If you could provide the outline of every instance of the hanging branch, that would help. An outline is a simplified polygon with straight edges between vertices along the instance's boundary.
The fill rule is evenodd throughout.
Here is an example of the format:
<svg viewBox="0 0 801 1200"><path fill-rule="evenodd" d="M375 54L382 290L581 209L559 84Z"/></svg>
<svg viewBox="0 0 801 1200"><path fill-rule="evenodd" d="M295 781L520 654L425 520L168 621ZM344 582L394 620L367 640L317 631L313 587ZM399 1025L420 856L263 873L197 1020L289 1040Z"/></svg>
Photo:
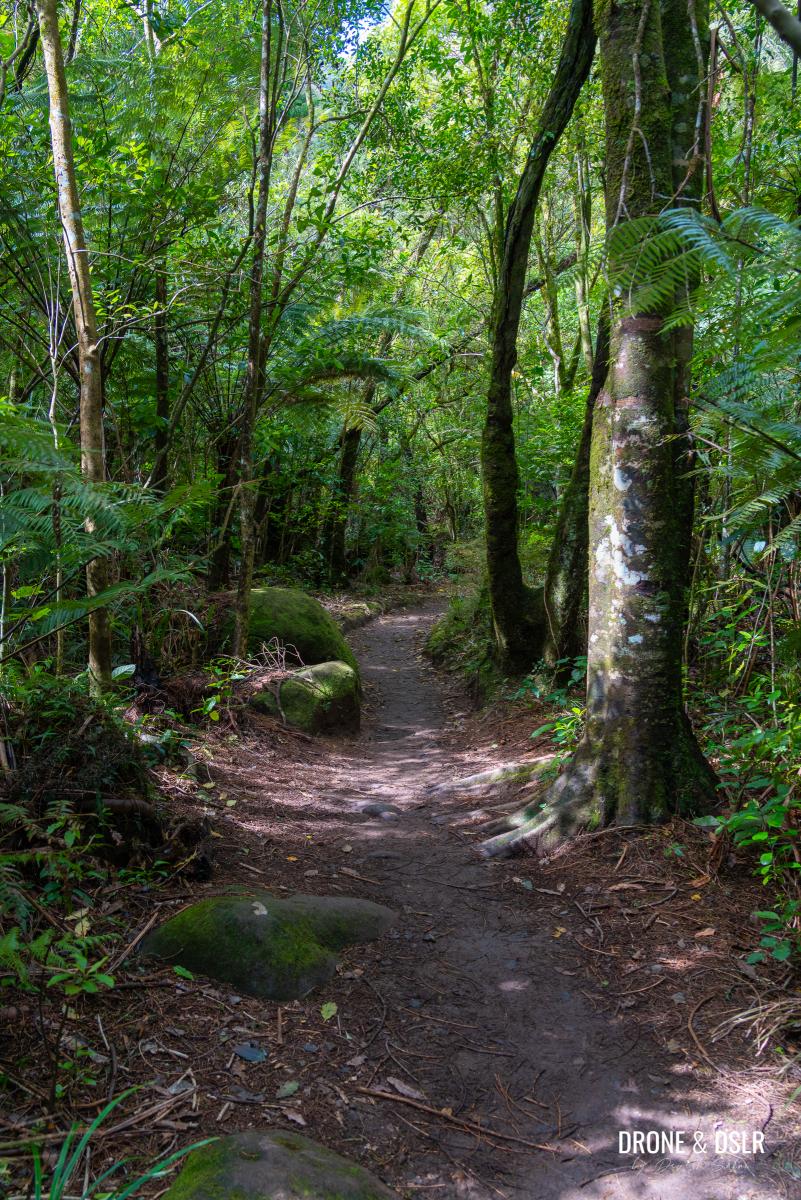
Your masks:
<svg viewBox="0 0 801 1200"><path fill-rule="evenodd" d="M750 0L753 5L767 20L785 43L792 48L797 55L801 54L801 22L786 9L780 0Z"/></svg>

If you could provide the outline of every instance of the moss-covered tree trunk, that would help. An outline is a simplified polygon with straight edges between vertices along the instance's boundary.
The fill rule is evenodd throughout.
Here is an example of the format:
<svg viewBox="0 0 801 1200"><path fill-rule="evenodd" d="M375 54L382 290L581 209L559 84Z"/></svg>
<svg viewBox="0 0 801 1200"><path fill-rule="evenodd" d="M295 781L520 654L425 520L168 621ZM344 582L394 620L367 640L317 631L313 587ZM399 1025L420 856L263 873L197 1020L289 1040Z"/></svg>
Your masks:
<svg viewBox="0 0 801 1200"><path fill-rule="evenodd" d="M543 590L544 610L542 658L558 677L566 675L568 663L586 652L587 546L590 448L594 405L606 379L609 343L608 312L601 311L595 353L588 356L592 377L580 442L571 477L562 497ZM671 143L673 196L677 205L700 207L703 195L704 165L703 150L706 115L706 74L709 50L709 0L696 0L691 7L686 0L662 0L662 35L669 52L665 57L671 107L672 136ZM693 351L693 325L689 320L673 333L674 377L674 417L677 435L672 442L676 453L676 499L680 516L678 565L683 568L685 589L689 586L694 498L692 470L694 459L689 422L690 365ZM586 165L579 153L577 219L585 239L589 222ZM677 304L688 305L699 282L696 273L690 273L676 296ZM581 320L586 289L578 286L583 274L580 268L577 280L577 298ZM579 241L578 264L586 257L586 243ZM582 345L588 339L582 324Z"/></svg>
<svg viewBox="0 0 801 1200"><path fill-rule="evenodd" d="M517 341L534 219L543 179L550 156L568 122L591 65L595 46L591 0L573 0L559 64L507 221L503 255L493 314L491 371L481 452L486 530L488 579L494 637L499 659L507 670L526 670L538 656L542 640L541 614L524 582L518 550L518 470L515 450L511 380L517 354Z"/></svg>
<svg viewBox="0 0 801 1200"><path fill-rule="evenodd" d="M637 311L636 293L618 285L610 314L610 360L606 384L594 407L590 456L588 689L585 736L565 770L534 811L521 813L514 829L484 844L487 854L506 853L525 841L544 848L585 827L660 822L676 812L692 816L714 799L714 776L701 754L684 711L682 692L683 522L680 476L674 442L676 434L674 342L664 329L665 313ZM656 214L672 199L672 118L665 57L673 48L663 40L659 5L649 0L603 0L595 9L601 47L606 135L606 205L610 242L610 275L621 279L615 248L626 221Z"/></svg>
<svg viewBox="0 0 801 1200"><path fill-rule="evenodd" d="M704 194L704 144L707 118L707 74L710 40L708 0L662 0L663 37L670 50L666 62L672 113L672 176L674 203L678 206L700 209ZM688 598L692 560L692 530L695 501L693 477L694 457L689 417L689 402L694 326L689 320L677 328L673 335L674 355L674 406L677 437L674 442L677 474L677 503L680 507L682 548L680 564L684 570L685 604ZM690 306L700 280L699 271L691 270L676 295L677 305Z"/></svg>

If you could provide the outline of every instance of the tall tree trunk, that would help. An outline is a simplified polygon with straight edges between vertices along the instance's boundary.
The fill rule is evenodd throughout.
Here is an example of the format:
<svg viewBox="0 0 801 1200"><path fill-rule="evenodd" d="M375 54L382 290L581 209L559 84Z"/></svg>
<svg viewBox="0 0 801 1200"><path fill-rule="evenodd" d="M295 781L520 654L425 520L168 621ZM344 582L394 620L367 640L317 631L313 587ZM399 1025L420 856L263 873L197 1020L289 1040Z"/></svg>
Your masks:
<svg viewBox="0 0 801 1200"><path fill-rule="evenodd" d="M67 83L58 20L56 0L37 0L37 12L49 92L50 126L59 209L72 294L80 366L80 443L82 476L91 484L102 484L106 478L101 365L97 342L97 324L92 292L90 268L75 170ZM90 677L95 690L102 691L110 687L112 663L111 628L107 608L97 608L89 614L88 656ZM108 584L108 563L99 557L86 565L87 591L90 598L102 593ZM85 527L91 535L94 531L94 522L87 520Z"/></svg>
<svg viewBox="0 0 801 1200"><path fill-rule="evenodd" d="M229 532L232 509L235 502L236 470L236 454L237 446L235 434L229 430L227 436L221 433L217 453L217 473L221 477L216 492L212 521L211 536L213 540L209 553L207 575L207 588L209 592L224 591L230 585L232 544Z"/></svg>
<svg viewBox="0 0 801 1200"><path fill-rule="evenodd" d="M577 268L575 286L581 346L588 374L592 376L594 365L589 301L590 285L588 273L591 221L591 201L592 197L589 179L589 164L582 131L579 134L575 164L576 168L574 197ZM577 122L581 126L580 115Z"/></svg>
<svg viewBox="0 0 801 1200"><path fill-rule="evenodd" d="M590 472L590 453L594 407L606 380L609 355L609 333L608 314L601 311L593 360L593 369L579 445L570 479L562 495L543 588L543 613L541 650L539 655L554 672L556 681L561 683L569 675L572 662L587 651L586 625L582 619L587 607L588 519Z"/></svg>
<svg viewBox="0 0 801 1200"><path fill-rule="evenodd" d="M507 221L503 258L495 299L492 328L492 362L481 451L486 529L488 579L494 636L498 657L507 670L525 670L536 658L540 640L532 596L524 584L518 549L518 494L519 478L515 450L511 386L533 224L544 174L551 154L569 120L577 98L590 69L595 47L591 0L572 0L567 31L556 73Z"/></svg>
<svg viewBox="0 0 801 1200"><path fill-rule="evenodd" d="M155 297L157 309L154 319L156 427L154 443L155 466L151 484L155 490L162 493L167 490L168 480L167 453L168 449L169 405L169 354L167 316L167 276L166 261L162 258L157 264L155 274Z"/></svg>
<svg viewBox="0 0 801 1200"><path fill-rule="evenodd" d="M234 630L232 653L241 657L246 654L250 612L250 594L252 585L255 549L255 509L256 497L253 484L253 435L257 416L263 346L261 323L263 300L262 294L266 239L266 220L270 183L274 114L271 83L273 8L272 0L262 0L262 19L259 98L258 173L258 190L255 216L249 302L248 353L239 454L241 562L234 608Z"/></svg>
<svg viewBox="0 0 801 1200"><path fill-rule="evenodd" d="M336 483L331 502L330 512L323 540L329 577L334 582L343 582L347 576L346 533L351 503L355 493L357 465L362 433L361 426L346 426L342 431L340 439L340 457ZM374 396L375 388L373 384L368 384L364 402L371 404Z"/></svg>
<svg viewBox="0 0 801 1200"><path fill-rule="evenodd" d="M361 427L344 426L340 439L340 461L337 479L332 492L329 512L322 537L323 555L331 582L343 582L347 576L346 533L352 500L356 490L356 474L362 431ZM438 211L424 229L405 272L406 276L413 276L419 267L430 245L442 215ZM376 382L370 379L365 386L362 401L362 408L372 410L376 415L388 405L388 397L376 404ZM380 337L376 353L380 358L389 352L395 337L394 331L385 331ZM405 299L408 281L404 280L393 296L393 304L400 305Z"/></svg>
<svg viewBox="0 0 801 1200"><path fill-rule="evenodd" d="M610 316L610 364L605 387L594 407L590 461L588 690L585 734L575 754L544 799L512 821L516 828L484 844L487 854L506 853L525 842L546 848L584 827L661 822L675 813L693 815L714 801L716 781L695 740L684 709L682 691L682 639L683 605L682 522L675 450L674 347L663 329L665 313L641 313L627 304L625 287L616 291ZM665 57L673 48L663 43L660 13L656 0L603 0L596 11L602 55L606 145L606 204L612 280L619 272L615 249L615 232L625 221L657 214L672 194L672 123Z"/></svg>
<svg viewBox="0 0 801 1200"><path fill-rule="evenodd" d="M672 180L675 205L700 209L704 194L704 154L708 90L706 86L710 44L709 0L662 0L663 41L670 49L666 62L671 98L673 132L672 143ZM674 331L674 411L677 436L675 442L677 481L676 485L681 525L680 563L682 567L686 607L689 603L693 519L695 502L693 476L694 457L689 416L689 400L694 329L689 321ZM687 305L700 284L700 271L690 271L676 298L677 305Z"/></svg>
<svg viewBox="0 0 801 1200"><path fill-rule="evenodd" d="M570 390L568 366L566 362L562 337L558 298L558 291L552 240L548 235L549 218L547 210L544 217L542 235L535 224L533 236L539 272L543 281L542 294L546 312L546 322L543 334L544 340L552 359L554 392L557 398Z"/></svg>
<svg viewBox="0 0 801 1200"><path fill-rule="evenodd" d="M562 497L543 590L542 658L560 680L568 675L570 662L586 652L586 629L581 617L587 601L587 534L590 446L594 403L605 382L608 359L608 316L602 309L595 355L585 347L589 339L589 312L587 301L586 261L589 245L590 194L587 185L588 167L580 136L577 157L577 189L575 195L578 270L576 288L582 343L592 379L579 446L571 477ZM663 38L672 49L667 61L673 125L672 154L673 191L678 204L700 206L703 193L703 154L707 92L704 84L709 50L708 0L662 0ZM692 447L689 437L689 403L690 367L693 345L693 325L687 322L674 333L674 398L676 429L682 436L674 440L682 545L681 560L689 570L693 509ZM676 302L686 304L700 281L695 274L688 278Z"/></svg>

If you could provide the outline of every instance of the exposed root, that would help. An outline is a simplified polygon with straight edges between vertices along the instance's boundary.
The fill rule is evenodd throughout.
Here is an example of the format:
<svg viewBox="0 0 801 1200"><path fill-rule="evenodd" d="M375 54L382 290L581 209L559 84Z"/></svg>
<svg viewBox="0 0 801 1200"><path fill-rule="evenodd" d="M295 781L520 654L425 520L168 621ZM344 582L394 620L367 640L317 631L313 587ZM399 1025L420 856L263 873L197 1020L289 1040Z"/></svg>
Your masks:
<svg viewBox="0 0 801 1200"><path fill-rule="evenodd" d="M499 767L455 780L436 785L429 790L428 794L433 797L471 796L475 795L490 798L500 798L505 794L540 777L553 761L555 755L544 755L526 762L505 764Z"/></svg>
<svg viewBox="0 0 801 1200"><path fill-rule="evenodd" d="M481 843L480 850L485 857L507 857L529 848L541 853L554 848L562 841L579 833L597 821L598 810L595 793L598 770L598 761L585 740L580 745L564 771L539 799L533 801L509 817L505 824L505 831Z"/></svg>
<svg viewBox="0 0 801 1200"><path fill-rule="evenodd" d="M481 843L480 850L485 857L510 856L527 848L539 853L551 852L561 843L585 831L616 825L658 824L676 814L690 815L707 810L715 795L713 773L701 755L685 717L677 719L675 737L668 745L644 754L638 740L629 741L618 736L620 730L606 730L596 739L587 732L560 776L540 796L502 822L500 831Z"/></svg>
<svg viewBox="0 0 801 1200"><path fill-rule="evenodd" d="M480 852L485 858L509 857L526 849L532 849L541 854L555 848L566 839L586 830L593 822L594 807L591 803L571 797L522 809L508 818L503 824L506 831L490 837L480 844Z"/></svg>

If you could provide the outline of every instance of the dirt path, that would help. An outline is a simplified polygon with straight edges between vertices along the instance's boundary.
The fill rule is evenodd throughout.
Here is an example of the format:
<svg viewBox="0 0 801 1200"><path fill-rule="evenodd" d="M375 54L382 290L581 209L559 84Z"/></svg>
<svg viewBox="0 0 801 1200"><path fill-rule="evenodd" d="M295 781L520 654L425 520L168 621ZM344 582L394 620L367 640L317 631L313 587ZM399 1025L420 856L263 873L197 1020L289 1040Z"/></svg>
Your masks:
<svg viewBox="0 0 801 1200"><path fill-rule="evenodd" d="M199 1139L254 1128L295 1128L367 1166L409 1200L800 1200L801 1143L786 1112L798 1076L780 1077L775 1061L753 1060L753 1045L713 1042L717 1022L751 1002L752 983L737 972L748 915L762 896L748 893L748 874L703 881L686 833L666 829L646 838L620 833L576 846L562 859L487 863L476 854L477 830L468 815L478 801L433 799L427 788L532 751L527 716L503 707L481 715L460 712L464 699L422 657L422 640L440 606L434 602L379 617L350 638L361 661L366 693L364 729L358 740L311 739L251 711L211 730L196 751L207 756L206 782L165 769L164 786L177 819L209 821L210 878L179 875L154 888L147 880L107 899L136 940L149 926L187 904L230 887L362 896L392 905L399 921L379 942L352 947L326 986L279 1009L204 978L187 979L132 952L115 973L116 987L86 1000L69 1029L92 1056L92 1071L72 1089L77 1115L94 1111L98 1098L136 1085L98 1145L92 1165L98 1172L124 1156L145 1164ZM28 1040L12 1050L27 1072L13 1101L15 1128L27 1128L51 1082L33 1012L20 1019ZM618 1132L685 1133L684 1151L620 1156ZM715 1156L716 1131L767 1131L764 1155ZM673 835L685 837L687 858L664 857ZM147 1200L162 1194L163 1182L155 1180ZM697 1130L708 1150L692 1152Z"/></svg>
<svg viewBox="0 0 801 1200"><path fill-rule="evenodd" d="M325 790L327 808L338 813L346 829L349 869L376 883L363 891L399 909L403 918L370 974L370 985L394 1020L386 1020L356 1062L362 1086L392 1092L395 1079L431 1108L452 1110L457 1120L503 1131L507 1138L489 1139L400 1103L378 1098L350 1109L346 1126L366 1140L371 1159L382 1162L392 1129L404 1136L407 1149L383 1165L383 1175L408 1195L521 1200L770 1200L788 1193L772 1176L769 1155L714 1155L716 1130L761 1130L766 1112L748 1107L736 1111L709 1084L638 1037L636 1024L605 1015L603 1001L569 945L554 937L553 896L543 893L543 917L534 923L515 901L509 864L486 865L475 854L470 840L449 827L447 806L426 799L427 787L477 768L467 752L456 757L447 743L448 720L437 676L419 657L420 640L434 616L432 608L383 616L352 637L367 687L368 717L362 739L337 754ZM680 1131L687 1137L685 1152L620 1156L618 1131ZM394 819L364 815L359 809L372 801L400 808ZM523 872L539 887L536 864L527 859ZM693 1151L696 1130L706 1144L706 1153Z"/></svg>

